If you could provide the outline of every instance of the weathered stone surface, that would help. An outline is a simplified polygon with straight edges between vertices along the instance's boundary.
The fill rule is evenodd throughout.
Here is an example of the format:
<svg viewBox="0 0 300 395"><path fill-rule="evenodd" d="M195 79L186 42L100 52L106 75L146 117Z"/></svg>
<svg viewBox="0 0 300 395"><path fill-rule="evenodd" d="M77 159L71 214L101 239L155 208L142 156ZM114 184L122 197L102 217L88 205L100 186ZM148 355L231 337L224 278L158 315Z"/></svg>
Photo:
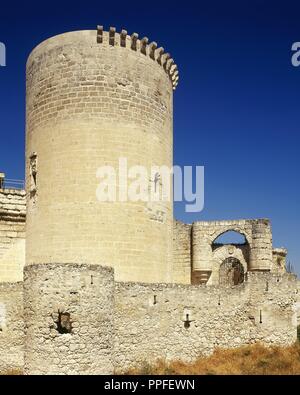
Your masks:
<svg viewBox="0 0 300 395"><path fill-rule="evenodd" d="M183 360L189 362L193 361L200 355L208 355L217 347L229 348L257 342L268 344L287 345L296 341L296 324L294 308L296 299L297 280L295 276L286 274L279 277L271 273L248 273L248 280L243 284L232 288L209 286L194 286L159 284L133 284L117 283L115 295L115 367L121 371L130 366L140 366L145 361L153 361L159 358L165 358L169 360Z"/></svg>
<svg viewBox="0 0 300 395"><path fill-rule="evenodd" d="M73 264L45 264L26 266L25 271L24 294L24 322L23 318L22 284L1 284L0 289L0 325L2 329L0 336L0 370L23 366L24 323L25 327L25 374L111 374L113 370L122 371L147 361L151 362L158 358L192 361L201 355L208 355L217 347L236 347L257 342L266 344L291 345L296 339L297 313L296 307L298 282L295 276L288 274L277 274L257 272L249 272L244 283L234 287L210 286L203 285L195 286L172 284L115 283L112 270L106 267Z"/></svg>
<svg viewBox="0 0 300 395"><path fill-rule="evenodd" d="M20 281L19 283L0 283L0 374L11 370L18 369L22 371L24 366L24 329L23 306L23 285Z"/></svg>
<svg viewBox="0 0 300 395"><path fill-rule="evenodd" d="M270 221L264 219L200 222L189 225L173 220L173 202L118 202L106 204L97 200L97 168L106 165L118 167L120 157L127 158L129 166L143 165L149 171L152 165L172 167L173 143L173 91L179 82L178 69L170 55L154 42L148 45L148 38L139 39L136 33L129 36L124 29L119 35L114 27L107 32L99 25L97 30L66 33L47 40L34 49L27 62L27 104L26 191L0 189L0 372L7 369L25 367L25 374L109 374L161 358L192 361L200 355L208 355L217 347L235 347L260 341L266 344L288 345L296 340L297 314L299 319L299 283L294 276L285 273L286 249L273 249ZM222 234L231 230L244 234L247 244L216 245L214 241ZM22 284L25 248L25 213L26 217L26 265Z"/></svg>
<svg viewBox="0 0 300 395"><path fill-rule="evenodd" d="M271 271L277 273L284 273L286 270L286 257L288 252L287 249L283 248L275 248L277 249L273 249L273 262Z"/></svg>
<svg viewBox="0 0 300 395"><path fill-rule="evenodd" d="M25 374L111 374L113 370L113 343L114 339L113 318L114 285L113 270L95 265L46 264L26 266L24 272L24 305L25 327Z"/></svg>
<svg viewBox="0 0 300 395"><path fill-rule="evenodd" d="M272 234L269 220L263 219L255 219L253 220L221 221L209 222L196 222L193 226L192 236L193 244L193 269L196 270L212 271L215 260L219 260L214 256L217 252L212 250L212 244L219 236L228 231L234 231L244 235L249 246L250 252L249 258L247 264L247 270L263 270L267 271L271 270L273 260L272 251ZM213 283L215 281L212 277Z"/></svg>
<svg viewBox="0 0 300 395"><path fill-rule="evenodd" d="M179 221L175 220L173 226L173 255L172 278L174 283L191 284L191 276L192 254L191 245L192 225L185 224Z"/></svg>

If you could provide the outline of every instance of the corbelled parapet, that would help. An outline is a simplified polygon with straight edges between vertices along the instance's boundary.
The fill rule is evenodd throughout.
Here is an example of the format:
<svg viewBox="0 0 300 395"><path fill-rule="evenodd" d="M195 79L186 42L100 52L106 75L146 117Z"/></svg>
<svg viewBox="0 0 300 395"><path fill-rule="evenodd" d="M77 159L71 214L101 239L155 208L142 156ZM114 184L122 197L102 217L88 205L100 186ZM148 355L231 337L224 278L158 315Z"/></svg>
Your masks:
<svg viewBox="0 0 300 395"><path fill-rule="evenodd" d="M150 42L148 38L144 37L139 39L139 35L136 33L129 35L126 30L122 29L120 33L117 32L115 27L110 27L109 31L104 31L103 26L97 26L97 43L102 44L107 43L111 46L117 46L130 49L134 51L139 52L144 55L149 57L163 67L168 75L172 83L174 91L178 85L179 77L179 73L178 68L170 54L165 52L164 48L158 46L157 42Z"/></svg>

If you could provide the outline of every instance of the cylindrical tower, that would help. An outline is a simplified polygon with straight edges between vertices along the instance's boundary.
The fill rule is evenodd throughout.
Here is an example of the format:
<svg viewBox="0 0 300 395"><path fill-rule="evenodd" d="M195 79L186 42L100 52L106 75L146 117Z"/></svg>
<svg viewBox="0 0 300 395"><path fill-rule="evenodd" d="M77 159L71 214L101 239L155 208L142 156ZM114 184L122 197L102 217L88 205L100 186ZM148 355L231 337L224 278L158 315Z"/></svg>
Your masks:
<svg viewBox="0 0 300 395"><path fill-rule="evenodd" d="M192 280L191 278L193 284L206 284L210 278L212 271L212 252L210 236L210 222L195 222L192 227Z"/></svg>
<svg viewBox="0 0 300 395"><path fill-rule="evenodd" d="M173 205L172 200L163 202L122 201L110 202L99 202L96 193L99 182L96 171L103 166L112 166L116 171L117 200L119 189L119 158L126 158L128 167L143 166L149 171L148 188L161 177L153 180L149 169L153 166L172 166L173 157L173 92L178 82L178 71L173 59L154 43L148 44L148 38L138 39L137 33L130 36L123 30L118 34L113 27L107 33L100 26L96 31L80 31L67 33L48 39L33 50L27 62L27 104L26 181L27 195L26 264L62 263L88 263L114 267L117 281L172 282L171 269Z"/></svg>
<svg viewBox="0 0 300 395"><path fill-rule="evenodd" d="M26 334L25 339L25 374L30 375L69 374L112 374L114 370L113 359L113 340L114 282L112 269L95 265L63 264L26 265L24 272L24 313Z"/></svg>
<svg viewBox="0 0 300 395"><path fill-rule="evenodd" d="M273 257L272 250L272 234L270 222L268 219L258 219L252 221L252 242L250 252L250 266L249 270L254 271L270 271L272 266L272 261Z"/></svg>

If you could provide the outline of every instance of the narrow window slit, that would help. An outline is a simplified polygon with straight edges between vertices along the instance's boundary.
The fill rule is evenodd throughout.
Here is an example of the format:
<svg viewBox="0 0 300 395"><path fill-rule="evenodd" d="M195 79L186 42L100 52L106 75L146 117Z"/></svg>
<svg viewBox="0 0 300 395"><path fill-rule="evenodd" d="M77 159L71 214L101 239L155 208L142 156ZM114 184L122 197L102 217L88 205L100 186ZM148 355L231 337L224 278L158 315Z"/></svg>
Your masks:
<svg viewBox="0 0 300 395"><path fill-rule="evenodd" d="M186 329L190 328L190 325L191 323L189 314L186 314L186 318L184 322L184 326Z"/></svg>

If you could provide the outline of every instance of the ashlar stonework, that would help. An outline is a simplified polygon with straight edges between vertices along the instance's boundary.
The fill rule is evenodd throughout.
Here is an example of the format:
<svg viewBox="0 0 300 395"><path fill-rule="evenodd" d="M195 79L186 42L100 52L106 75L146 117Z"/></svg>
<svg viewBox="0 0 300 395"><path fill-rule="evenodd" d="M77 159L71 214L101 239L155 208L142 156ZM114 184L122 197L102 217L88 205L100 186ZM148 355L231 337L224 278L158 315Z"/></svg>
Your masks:
<svg viewBox="0 0 300 395"><path fill-rule="evenodd" d="M260 342L269 345L289 345L296 341L297 323L299 319L299 280L286 271L286 248L273 248L271 225L269 219L260 219L183 223L173 219L173 202L127 202L102 203L97 200L97 168L108 165L117 167L120 156L128 159L128 166L142 165L148 170L152 165L173 167L173 93L179 81L178 69L172 57L153 41L111 27L107 32L99 25L96 30L65 33L46 40L33 50L27 62L26 131L26 191L6 188L4 173L0 174L0 373L12 369L22 369L25 374L111 374L161 358L192 361L201 355L209 355L217 347L233 347ZM219 236L234 231L244 236L244 243L218 243Z"/></svg>

